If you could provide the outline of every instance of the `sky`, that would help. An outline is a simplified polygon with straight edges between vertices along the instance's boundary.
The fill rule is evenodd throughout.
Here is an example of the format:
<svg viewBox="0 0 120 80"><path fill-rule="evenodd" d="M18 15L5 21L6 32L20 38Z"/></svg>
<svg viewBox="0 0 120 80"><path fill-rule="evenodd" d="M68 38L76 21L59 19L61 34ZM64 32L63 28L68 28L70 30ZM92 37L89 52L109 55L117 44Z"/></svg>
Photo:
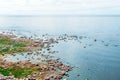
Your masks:
<svg viewBox="0 0 120 80"><path fill-rule="evenodd" d="M63 14L72 15L120 15L120 0L0 0L0 15L58 15L62 14L65 15Z"/></svg>

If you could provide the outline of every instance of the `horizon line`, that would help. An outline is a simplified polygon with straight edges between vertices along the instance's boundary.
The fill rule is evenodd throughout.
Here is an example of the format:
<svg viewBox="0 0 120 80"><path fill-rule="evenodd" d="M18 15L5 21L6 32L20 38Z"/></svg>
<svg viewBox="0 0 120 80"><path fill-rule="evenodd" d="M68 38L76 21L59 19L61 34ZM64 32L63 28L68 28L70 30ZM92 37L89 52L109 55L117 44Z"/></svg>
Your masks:
<svg viewBox="0 0 120 80"><path fill-rule="evenodd" d="M45 16L65 16L63 17L68 16L74 16L87 17L120 17L120 15L80 15L82 14L78 15L80 14L75 15L73 14L74 15L68 14L47 14L33 15L25 15L27 14L23 15L19 15L15 14L16 15L11 14L13 15L0 15L0 17L23 17L21 16L26 17L35 17L42 16L40 17Z"/></svg>

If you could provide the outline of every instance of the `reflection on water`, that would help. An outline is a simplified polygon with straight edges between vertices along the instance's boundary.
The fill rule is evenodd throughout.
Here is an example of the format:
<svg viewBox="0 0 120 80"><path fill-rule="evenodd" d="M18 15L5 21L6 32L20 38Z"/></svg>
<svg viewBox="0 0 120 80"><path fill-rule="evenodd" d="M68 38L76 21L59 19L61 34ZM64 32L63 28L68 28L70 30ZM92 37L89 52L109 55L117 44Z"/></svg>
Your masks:
<svg viewBox="0 0 120 80"><path fill-rule="evenodd" d="M73 34L79 36L79 38L81 38L80 36L86 36L86 37L79 40L72 40L62 41L58 43L60 44L54 44L56 45L52 48L53 52L55 50L59 52L60 53L51 54L56 57L60 57L63 62L71 64L73 66L75 66L72 71L69 72L69 75L68 80L120 80L120 75L119 77L120 71L120 45L120 17L73 17L53 17L49 16L47 17L0 17L0 30L16 30L19 34L23 34L28 35L27 33L31 33L30 34L34 33L39 36L46 33L47 33L53 36L51 37L55 37L58 35L65 34L65 33L69 34ZM24 59L22 55L20 59Z"/></svg>

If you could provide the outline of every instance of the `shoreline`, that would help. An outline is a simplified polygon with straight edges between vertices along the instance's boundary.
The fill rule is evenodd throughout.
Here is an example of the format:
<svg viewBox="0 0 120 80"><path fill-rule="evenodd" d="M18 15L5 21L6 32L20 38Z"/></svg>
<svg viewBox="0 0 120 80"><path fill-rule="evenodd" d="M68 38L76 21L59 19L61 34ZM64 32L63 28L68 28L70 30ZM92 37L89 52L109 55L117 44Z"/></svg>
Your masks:
<svg viewBox="0 0 120 80"><path fill-rule="evenodd" d="M89 49L88 48L96 46L96 44L99 45L103 46L105 48L112 47L116 48L117 46L119 49L119 44L112 44L111 42L100 39L96 37L91 37L84 35L70 35L66 34L58 35L54 37L53 35L46 34L38 36L33 34L31 34L35 36L28 35L28 36L23 35L19 34L22 36L17 35L16 34L14 38L13 36L13 40L20 40L15 42L17 42L22 41L20 42L25 41L27 42L32 41L30 45L29 43L29 48L31 50L25 51L21 51L17 53L15 52L16 53L5 54L1 54L0 57L2 56L2 58L0 60L4 60L0 62L0 64L5 61L7 63L3 63L8 67L5 68L3 68L4 66L1 68L0 66L0 69L4 70L8 70L9 68L9 71L14 69L5 64L7 64L8 63L14 64L12 65L17 64L17 68L22 65L23 65L22 70L23 68L23 74L25 69L25 71L28 69L32 70L33 74L32 72L30 76L27 72L26 74L29 75L26 77L16 78L12 75L8 76L3 76L5 75L0 74L0 78L8 80L10 79L10 76L12 80L30 80L28 79L37 80L60 80L65 79L65 80L70 78L74 79L71 77L71 73L73 74L74 69L72 68L76 68L77 69L81 67L75 66L68 61L69 62L67 62L61 59L64 57L59 57L59 56L60 55L64 56L65 52L63 52L66 48L61 50L62 47L63 49L64 43L68 46L71 50L71 46L73 46L72 42L77 42L77 44L81 44L81 46L80 47L85 50ZM12 45L11 43L11 45L19 48L19 47L23 47L26 48L23 45L21 46L21 44L17 45L16 44ZM57 50L56 46L59 45L60 43L60 49L61 51L58 50L58 52L56 50ZM80 77L80 73L76 73L78 74L74 74L79 78ZM86 41L86 40L91 42L84 42L84 40ZM60 52L61 54L57 54L58 56L55 55ZM8 31L7 35L10 34ZM31 68L30 66L34 67L35 68ZM27 63L29 65L24 65ZM5 34L6 36L5 32L2 34ZM38 71L33 70L36 69ZM69 54L70 53L66 54L69 55ZM72 53L73 55L75 54L73 53ZM27 67L27 68L24 67L28 66ZM13 73L15 71L11 72ZM85 79L90 79L88 78L87 78ZM71 61L70 58L69 60ZM18 69L19 70L21 67ZM69 45L70 43L70 47ZM52 50L53 48L54 50ZM89 68L88 70L90 70ZM67 43L69 44L66 44ZM21 59L22 58L24 59ZM73 66L75 67L72 67ZM72 72L69 72L70 71Z"/></svg>
<svg viewBox="0 0 120 80"><path fill-rule="evenodd" d="M0 66L1 64L0 68L1 72L3 70L7 72L7 77L6 75L5 77L6 73L4 73L0 72L0 79L12 79L14 80L15 77L15 80L29 79L36 80L49 80L51 79L58 80L62 79L62 77L67 75L67 72L71 70L73 68L69 66L64 64L60 61L58 60L60 59L55 59L57 60L50 58L46 57L46 58L47 59L40 62L34 64L30 62L32 61L30 60L25 60L17 62L12 62L5 60L3 59L5 59L5 55L7 54L11 55L15 55L19 53L24 52L28 53L29 54L27 55L32 54L33 51L37 51L36 52L36 54L34 55L41 54L43 55L40 57L47 56L51 56L49 55L45 55L47 54L37 52L38 51L39 51L44 48L46 48L49 52L50 48L50 45L56 43L58 43L58 39L54 39L52 38L44 40L45 39L33 39L32 35L31 37L29 37L23 36L19 38L17 38L17 36L12 34L12 33L6 35L5 32L1 33L0 32L0 37L1 41L3 41L4 42L0 44L1 45L2 45L6 47L8 47L8 52L4 52L5 48L4 49L2 53L1 51L0 57L1 55ZM21 74L17 75L17 77L15 76L16 74L14 70L12 69L17 68L19 73L19 69L24 69L22 70L26 69ZM20 48L24 50L19 50L15 52L13 52L15 51L10 49L15 47L17 49L19 49ZM28 69L32 71L28 73L26 73L24 72ZM11 44L6 44L6 42L14 42ZM26 78L25 76L21 76L22 74L26 74ZM10 70L13 70L11 73ZM25 45L22 43L26 43ZM39 68L39 70L35 70L37 69Z"/></svg>

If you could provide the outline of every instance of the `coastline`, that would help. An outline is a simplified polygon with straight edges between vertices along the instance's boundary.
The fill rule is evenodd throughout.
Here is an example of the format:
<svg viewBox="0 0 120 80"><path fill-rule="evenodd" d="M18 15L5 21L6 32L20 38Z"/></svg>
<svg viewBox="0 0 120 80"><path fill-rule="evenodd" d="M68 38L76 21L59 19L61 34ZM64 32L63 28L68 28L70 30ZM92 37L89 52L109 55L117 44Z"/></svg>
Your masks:
<svg viewBox="0 0 120 80"><path fill-rule="evenodd" d="M3 32L0 35L1 41L3 41L4 42L0 44L8 48L9 50L3 47L0 49L3 49L3 53L2 51L0 55L1 56L0 65L0 79L6 79L25 80L23 79L30 80L28 79L37 80L48 80L52 79L57 80L63 79L61 78L66 75L67 77L67 72L71 70L72 68L71 66L63 64L59 59L55 59L57 60L50 58L47 57L50 56L40 52L39 51L44 48L48 50L49 52L50 48L50 45L56 43L58 43L58 39L52 39L54 38L46 39L33 39L32 35L31 37L29 37L23 36L18 38L17 36L12 34L11 32L6 34L7 33ZM21 53L24 52L28 55L32 54L32 52L33 52L37 53L33 55L41 54L41 57L45 57L47 59L42 60L41 62L37 62L33 64L31 61L31 59L20 61L18 61L12 62L5 59L7 56L14 55ZM6 42L12 42L12 44L6 44ZM10 49L14 48L15 46L16 50L16 51ZM17 74L16 75L16 71L20 72L22 73ZM22 75L25 74L26 76ZM25 45L23 44L24 42L25 44ZM16 49L21 49L19 50ZM20 71L23 70L22 72ZM5 73L2 72L4 71ZM30 73L29 71L30 69ZM8 54L10 55L7 55ZM14 71L11 71L12 70Z"/></svg>

